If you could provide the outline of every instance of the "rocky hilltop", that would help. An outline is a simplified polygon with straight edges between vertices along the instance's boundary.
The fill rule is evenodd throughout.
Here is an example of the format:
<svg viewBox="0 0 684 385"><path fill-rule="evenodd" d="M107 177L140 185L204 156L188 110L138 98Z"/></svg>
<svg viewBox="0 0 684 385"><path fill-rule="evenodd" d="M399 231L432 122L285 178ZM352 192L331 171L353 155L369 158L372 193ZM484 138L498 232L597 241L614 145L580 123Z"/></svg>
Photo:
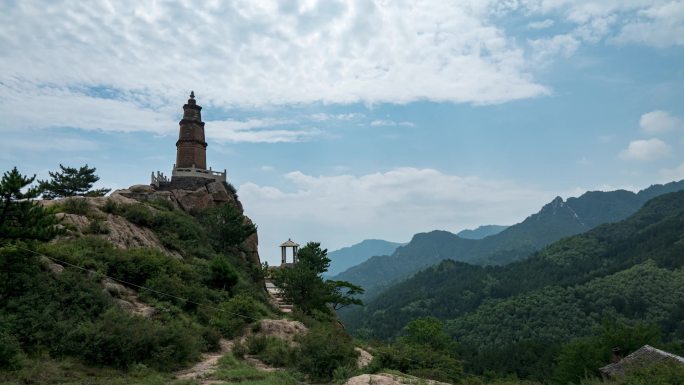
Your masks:
<svg viewBox="0 0 684 385"><path fill-rule="evenodd" d="M243 213L244 209L233 186L225 182L218 182L207 179L197 178L184 178L158 186L137 184L125 189L115 190L107 197L74 197L68 199L77 200L83 200L88 208L88 214L60 213L65 223L69 224L83 234L92 233L92 210L96 210L96 215L101 219L98 226L103 226L105 230L98 235L120 248L139 248L143 247L156 249L168 255L180 257L177 251L171 250L165 246L151 229L135 224L116 214L107 212L105 206L112 203L126 205L149 202L166 202L175 209L181 210L189 214L193 214L203 209L225 204L231 205ZM260 265L260 258L258 252L258 236L256 232L243 241L236 251L243 259ZM45 205L51 205L58 201L43 201ZM245 222L252 224L251 220L245 216Z"/></svg>

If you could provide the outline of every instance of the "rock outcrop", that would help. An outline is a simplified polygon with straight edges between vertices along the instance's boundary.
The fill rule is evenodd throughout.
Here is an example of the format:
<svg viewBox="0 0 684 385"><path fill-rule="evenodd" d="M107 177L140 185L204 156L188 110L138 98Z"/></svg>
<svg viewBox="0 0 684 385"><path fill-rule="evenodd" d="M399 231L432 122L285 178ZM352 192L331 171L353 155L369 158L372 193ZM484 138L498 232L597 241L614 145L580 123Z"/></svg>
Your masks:
<svg viewBox="0 0 684 385"><path fill-rule="evenodd" d="M365 374L353 377L347 380L343 385L366 385L370 384L377 385L413 385L417 384L432 385L451 385L449 384L432 380L428 380L406 375L400 375L385 373L381 373L377 374Z"/></svg>
<svg viewBox="0 0 684 385"><path fill-rule="evenodd" d="M114 199L126 199L139 202L156 201L160 200L168 202L176 208L192 214L199 210L224 204L229 204L234 206L243 214L243 207L233 187L227 183L214 181L210 179L185 177L176 179L172 182L168 182L157 187L149 185L135 185L128 188L114 191L110 197ZM260 264L260 258L258 252L258 236L255 232L240 245L239 252L242 258L256 264ZM245 222L252 223L250 219L245 216Z"/></svg>

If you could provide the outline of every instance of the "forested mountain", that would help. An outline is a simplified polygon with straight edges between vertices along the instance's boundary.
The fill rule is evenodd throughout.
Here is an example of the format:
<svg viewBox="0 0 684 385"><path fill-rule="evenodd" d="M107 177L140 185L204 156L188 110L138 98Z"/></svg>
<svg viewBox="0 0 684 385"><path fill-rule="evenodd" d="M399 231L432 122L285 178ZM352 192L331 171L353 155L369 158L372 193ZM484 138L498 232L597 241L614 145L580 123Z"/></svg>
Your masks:
<svg viewBox="0 0 684 385"><path fill-rule="evenodd" d="M509 227L508 226L494 225L483 225L473 229L466 229L459 232L456 235L462 238L469 239L482 239L489 236L497 234Z"/></svg>
<svg viewBox="0 0 684 385"><path fill-rule="evenodd" d="M327 275L334 275L342 272L353 266L360 264L373 256L382 255L391 255L402 243L391 242L377 239L367 239L359 243L330 252L327 256L332 260Z"/></svg>
<svg viewBox="0 0 684 385"><path fill-rule="evenodd" d="M393 284L397 283L421 269L438 263L443 260L448 259L482 265L506 264L526 257L545 246L562 238L584 232L604 223L616 222L625 218L637 211L650 198L667 193L684 189L684 180L661 185L655 185L637 193L621 190L607 192L595 191L586 193L576 198L570 198L565 201L559 196L547 204L537 213L529 216L522 222L511 226L499 233L479 240L465 239L447 231L438 231L416 234L408 244L399 248L390 256L376 256L336 276L335 279L349 281L362 286L366 289L366 298L372 298Z"/></svg>
<svg viewBox="0 0 684 385"><path fill-rule="evenodd" d="M455 261L444 261L395 286L345 318L347 327L360 335L387 338L395 336L409 321L419 317L434 316L447 321L447 330L459 345L470 371L492 370L532 377L551 367L565 343L573 339L591 336L607 320L625 322L629 324L646 323L660 330L664 341L680 351L684 346L684 219L684 190L655 198L629 218L617 223L602 225L588 232L553 243L531 257L505 266L477 266Z"/></svg>

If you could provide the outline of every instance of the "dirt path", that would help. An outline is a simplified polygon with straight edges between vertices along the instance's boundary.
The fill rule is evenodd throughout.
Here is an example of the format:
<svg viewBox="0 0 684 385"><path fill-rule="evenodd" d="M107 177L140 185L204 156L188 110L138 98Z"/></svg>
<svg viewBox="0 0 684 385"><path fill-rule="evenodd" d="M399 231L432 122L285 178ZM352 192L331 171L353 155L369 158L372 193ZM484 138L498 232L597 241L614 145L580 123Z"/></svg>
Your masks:
<svg viewBox="0 0 684 385"><path fill-rule="evenodd" d="M233 342L225 339L220 339L220 350L216 352L204 353L200 362L199 362L192 367L188 369L176 372L176 379L190 379L201 380L209 376L215 371L219 361L224 355L232 350ZM201 384L206 385L215 384L224 382L220 381L207 380L205 381L201 381Z"/></svg>

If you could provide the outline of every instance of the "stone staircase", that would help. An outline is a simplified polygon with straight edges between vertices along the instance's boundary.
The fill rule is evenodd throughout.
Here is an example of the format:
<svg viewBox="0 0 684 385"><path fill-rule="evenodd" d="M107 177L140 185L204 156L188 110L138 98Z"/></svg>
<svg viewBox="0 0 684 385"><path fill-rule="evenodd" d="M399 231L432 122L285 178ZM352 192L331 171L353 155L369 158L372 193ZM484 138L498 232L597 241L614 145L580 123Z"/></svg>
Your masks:
<svg viewBox="0 0 684 385"><path fill-rule="evenodd" d="M265 281L265 286L266 290L270 297L270 302L282 312L285 313L291 313L292 311L293 305L286 302L283 296L281 289L275 285L271 279L267 278Z"/></svg>

